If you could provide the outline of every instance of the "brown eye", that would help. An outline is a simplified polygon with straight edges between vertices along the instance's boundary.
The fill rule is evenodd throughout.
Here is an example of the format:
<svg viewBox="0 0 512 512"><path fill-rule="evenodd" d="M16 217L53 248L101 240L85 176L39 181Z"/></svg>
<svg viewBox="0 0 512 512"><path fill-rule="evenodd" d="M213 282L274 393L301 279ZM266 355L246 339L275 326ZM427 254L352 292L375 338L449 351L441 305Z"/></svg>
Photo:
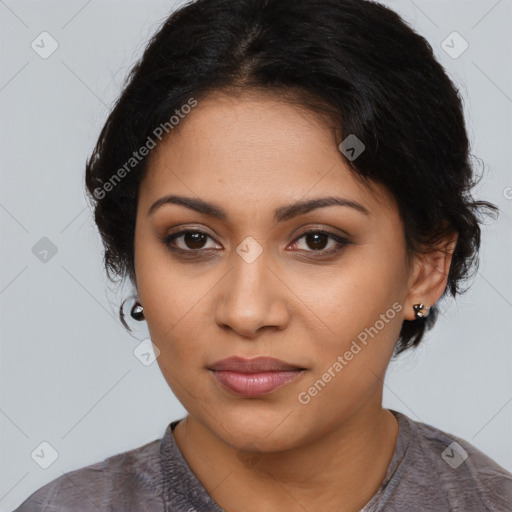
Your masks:
<svg viewBox="0 0 512 512"><path fill-rule="evenodd" d="M204 245L208 236L203 233L197 232L188 232L183 235L183 240L186 246L191 249L201 249Z"/></svg>
<svg viewBox="0 0 512 512"><path fill-rule="evenodd" d="M329 240L329 236L324 233L309 233L305 235L305 239L306 243L311 249L316 250L323 250L327 244Z"/></svg>
<svg viewBox="0 0 512 512"><path fill-rule="evenodd" d="M214 247L205 247L211 237L206 233L196 230L184 230L177 233L172 234L163 238L162 241L170 250L193 253L194 252L199 252L202 250L207 250L218 247L214 244Z"/></svg>
<svg viewBox="0 0 512 512"><path fill-rule="evenodd" d="M350 245L350 242L346 239L328 231L318 230L311 230L298 237L292 245L293 249L299 249L300 252L311 253L317 257L328 256L336 253L342 250L345 246Z"/></svg>

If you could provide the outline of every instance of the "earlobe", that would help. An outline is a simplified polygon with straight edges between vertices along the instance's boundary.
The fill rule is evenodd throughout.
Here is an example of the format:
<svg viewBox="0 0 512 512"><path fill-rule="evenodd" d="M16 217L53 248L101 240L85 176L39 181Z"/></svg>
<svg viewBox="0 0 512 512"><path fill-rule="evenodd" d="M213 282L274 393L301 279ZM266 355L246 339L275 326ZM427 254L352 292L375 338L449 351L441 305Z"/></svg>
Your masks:
<svg viewBox="0 0 512 512"><path fill-rule="evenodd" d="M443 294L446 288L453 254L455 250L458 237L457 233L452 233L448 235L431 250L427 253L423 254L418 254L414 263L414 270L412 274L409 290L405 304L405 312L404 316L406 320L412 320L424 318L428 315L428 311L440 298Z"/></svg>

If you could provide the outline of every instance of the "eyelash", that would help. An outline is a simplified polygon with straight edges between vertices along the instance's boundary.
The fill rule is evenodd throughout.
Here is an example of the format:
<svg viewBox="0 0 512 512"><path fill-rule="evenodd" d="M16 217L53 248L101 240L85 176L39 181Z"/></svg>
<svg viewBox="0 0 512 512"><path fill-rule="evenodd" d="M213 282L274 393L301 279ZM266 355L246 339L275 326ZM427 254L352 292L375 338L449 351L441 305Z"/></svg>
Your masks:
<svg viewBox="0 0 512 512"><path fill-rule="evenodd" d="M351 243L348 240L324 229L313 229L305 232L298 236L292 243L293 246L295 244L300 240L310 234L322 234L326 235L338 243L338 245L335 249L325 250L310 250L304 252L311 253L320 257L326 257L338 253ZM218 249L182 249L172 245L171 243L178 238L189 233L206 235L208 238L213 239L209 234L197 229L187 229L160 238L162 242L171 252L186 255L186 257L190 257L196 253L212 251L216 251Z"/></svg>

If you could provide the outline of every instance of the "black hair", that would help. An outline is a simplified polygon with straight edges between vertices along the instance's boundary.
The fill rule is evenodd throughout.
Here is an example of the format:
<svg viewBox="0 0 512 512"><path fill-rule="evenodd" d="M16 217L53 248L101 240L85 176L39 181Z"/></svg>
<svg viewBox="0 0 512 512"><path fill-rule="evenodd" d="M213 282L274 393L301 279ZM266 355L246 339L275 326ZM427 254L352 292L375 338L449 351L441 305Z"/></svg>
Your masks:
<svg viewBox="0 0 512 512"><path fill-rule="evenodd" d="M479 223L484 212L497 213L499 208L487 201L475 201L470 191L478 181L473 170L461 99L458 90L434 55L430 44L410 27L397 13L376 2L364 0L198 0L183 5L169 16L148 43L141 58L130 71L123 90L100 133L96 146L86 165L85 183L94 209L95 220L104 244L104 265L109 279L129 277L135 284L134 253L134 235L139 185L147 168L148 156L141 157L137 151L151 140L155 142L157 126L171 134L171 117L179 114L183 106L214 92L234 92L252 89L273 93L283 100L296 101L311 110L328 114L340 128L340 142L351 134L364 143L365 149L355 160L346 159L356 177L367 183L375 182L384 185L395 199L403 222L408 251L428 251L446 234L457 232L458 238L443 295L463 293L462 284L477 270L481 233ZM425 319L404 320L394 355L420 343L424 335L436 322L438 306L434 305Z"/></svg>

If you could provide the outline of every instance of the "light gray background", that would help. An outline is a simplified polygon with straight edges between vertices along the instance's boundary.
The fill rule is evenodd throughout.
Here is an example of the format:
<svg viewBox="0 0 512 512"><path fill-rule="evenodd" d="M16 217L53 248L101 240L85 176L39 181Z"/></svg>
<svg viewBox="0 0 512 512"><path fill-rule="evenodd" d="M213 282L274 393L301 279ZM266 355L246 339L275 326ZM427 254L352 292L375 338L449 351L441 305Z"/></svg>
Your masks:
<svg viewBox="0 0 512 512"><path fill-rule="evenodd" d="M10 511L36 489L64 473L160 438L169 422L185 414L162 377L156 363L146 367L132 353L148 332L140 323L132 338L117 321L116 308L123 295L108 285L102 269L100 241L82 190L84 165L125 76L147 40L177 3L160 1L26 1L0 0L2 65L0 71L1 164L0 219L2 245L0 275L1 358L0 449L0 511ZM511 121L512 99L511 44L512 0L459 1L391 0L385 3L401 13L429 42L455 82L461 86L473 150L487 165L486 177L478 188L478 195L501 206L500 220L484 230L481 267L471 290L456 303L445 302L446 313L420 349L402 357L388 368L384 404L468 440L507 469L512 471L512 338L512 228ZM45 440L57 450L59 457L47 470L35 463L30 454ZM30 46L43 30L49 32L60 47L44 60ZM469 43L469 48L455 60L440 45L455 30ZM42 237L48 237L58 250L45 264L31 250Z"/></svg>

